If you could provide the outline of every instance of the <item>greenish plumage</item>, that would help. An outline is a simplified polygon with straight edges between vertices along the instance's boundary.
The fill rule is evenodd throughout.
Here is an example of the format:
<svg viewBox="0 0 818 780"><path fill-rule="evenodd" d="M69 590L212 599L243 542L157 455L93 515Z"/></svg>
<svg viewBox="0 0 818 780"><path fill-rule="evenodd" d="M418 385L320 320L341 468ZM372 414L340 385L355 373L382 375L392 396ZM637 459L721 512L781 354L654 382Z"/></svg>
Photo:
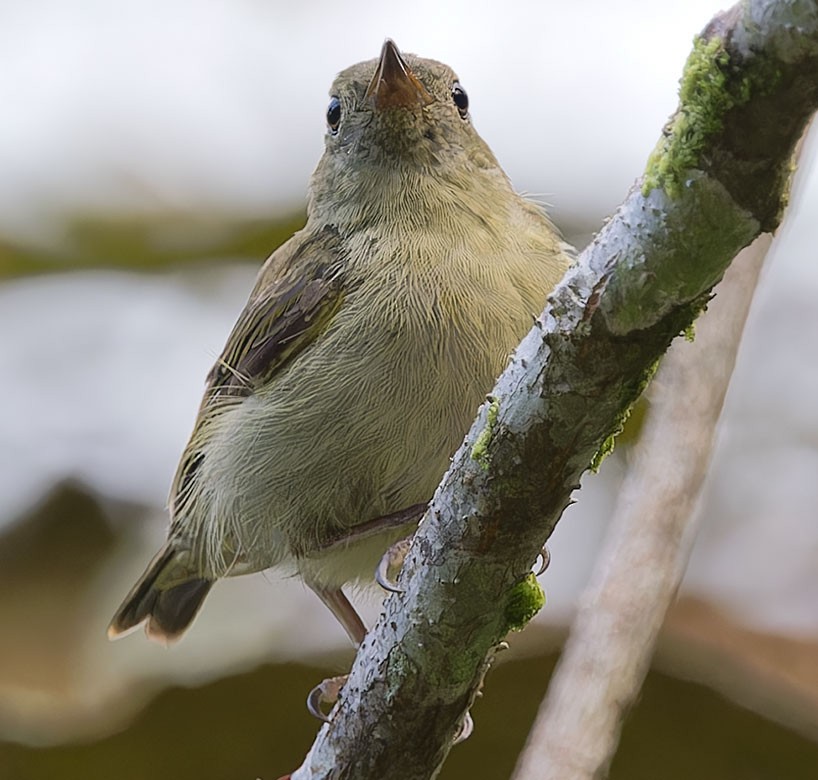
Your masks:
<svg viewBox="0 0 818 780"><path fill-rule="evenodd" d="M388 41L380 59L355 65L338 75L330 93L340 101L340 122L327 133L325 152L311 180L307 224L268 259L215 367L210 372L199 415L170 492L171 524L167 543L113 618L110 633L115 636L146 620L149 636L168 641L184 631L214 579L278 566L297 573L327 602L351 634L357 635L331 603L345 583L369 578L385 548L412 529L387 525L383 531L356 537L356 527L429 500L494 380L569 264L568 254L543 211L514 192L504 172L452 96L457 76L442 63L401 54Z"/></svg>

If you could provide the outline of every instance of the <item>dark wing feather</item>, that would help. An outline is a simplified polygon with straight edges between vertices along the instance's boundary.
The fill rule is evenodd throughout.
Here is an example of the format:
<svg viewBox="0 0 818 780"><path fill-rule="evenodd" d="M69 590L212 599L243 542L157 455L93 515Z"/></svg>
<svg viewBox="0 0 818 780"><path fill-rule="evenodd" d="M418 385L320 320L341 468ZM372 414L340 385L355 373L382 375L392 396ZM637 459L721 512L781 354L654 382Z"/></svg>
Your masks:
<svg viewBox="0 0 818 780"><path fill-rule="evenodd" d="M306 238L299 234L294 238L295 248L280 260L274 255L262 271L249 301L234 327L218 360L209 373L203 408L226 397L250 395L258 387L267 382L305 348L327 327L342 303L341 260L336 233L329 227L312 237Z"/></svg>

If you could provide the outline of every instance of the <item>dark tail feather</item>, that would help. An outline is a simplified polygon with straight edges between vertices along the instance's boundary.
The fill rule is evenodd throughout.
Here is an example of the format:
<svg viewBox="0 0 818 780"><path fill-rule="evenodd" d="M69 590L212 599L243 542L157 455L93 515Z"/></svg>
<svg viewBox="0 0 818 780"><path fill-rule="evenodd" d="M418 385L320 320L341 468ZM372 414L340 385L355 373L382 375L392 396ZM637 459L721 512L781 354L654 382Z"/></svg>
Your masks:
<svg viewBox="0 0 818 780"><path fill-rule="evenodd" d="M146 633L150 639L167 644L179 638L192 621L213 584L211 580L194 577L184 578L184 568L177 557L177 552L167 544L157 555L126 597L114 616L108 628L108 637L115 640L147 620ZM163 587L162 580L180 583Z"/></svg>

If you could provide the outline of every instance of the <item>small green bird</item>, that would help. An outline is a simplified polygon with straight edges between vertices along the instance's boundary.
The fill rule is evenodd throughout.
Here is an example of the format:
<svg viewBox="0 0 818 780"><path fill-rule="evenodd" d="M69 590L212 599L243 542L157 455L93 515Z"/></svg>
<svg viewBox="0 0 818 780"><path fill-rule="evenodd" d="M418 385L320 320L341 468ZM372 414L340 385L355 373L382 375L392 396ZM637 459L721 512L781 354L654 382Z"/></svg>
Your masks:
<svg viewBox="0 0 818 780"><path fill-rule="evenodd" d="M366 628L341 589L347 583L370 579L377 562L391 544L410 533L476 414L477 408L571 260L543 209L518 195L470 120L468 97L454 72L442 63L402 53L387 39L379 59L360 63L340 73L332 86L327 118L326 148L311 180L307 224L268 258L219 358L209 374L198 417L171 487L169 539L126 598L108 628L113 638L146 621L147 636L167 643L184 633L216 579L278 567L299 575L333 612L357 645Z"/></svg>

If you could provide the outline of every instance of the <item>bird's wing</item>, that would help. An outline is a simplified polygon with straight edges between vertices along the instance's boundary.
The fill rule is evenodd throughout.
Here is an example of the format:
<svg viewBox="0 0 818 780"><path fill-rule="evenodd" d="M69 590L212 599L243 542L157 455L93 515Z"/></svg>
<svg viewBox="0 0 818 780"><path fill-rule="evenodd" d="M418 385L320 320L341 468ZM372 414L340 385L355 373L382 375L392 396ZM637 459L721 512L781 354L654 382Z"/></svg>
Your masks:
<svg viewBox="0 0 818 780"><path fill-rule="evenodd" d="M211 425L220 413L239 403L269 382L328 327L343 302L343 258L337 234L331 227L311 235L297 234L271 256L261 271L249 300L229 335L224 349L209 373L203 398L193 432L180 462L171 491L172 514L176 517L190 496L190 488L203 457L202 447L207 441Z"/></svg>
<svg viewBox="0 0 818 780"><path fill-rule="evenodd" d="M334 230L328 228L311 237L296 236L271 257L262 270L248 302L229 335L223 351L208 375L202 411L231 397L246 397L268 382L327 327L342 303L341 259Z"/></svg>

